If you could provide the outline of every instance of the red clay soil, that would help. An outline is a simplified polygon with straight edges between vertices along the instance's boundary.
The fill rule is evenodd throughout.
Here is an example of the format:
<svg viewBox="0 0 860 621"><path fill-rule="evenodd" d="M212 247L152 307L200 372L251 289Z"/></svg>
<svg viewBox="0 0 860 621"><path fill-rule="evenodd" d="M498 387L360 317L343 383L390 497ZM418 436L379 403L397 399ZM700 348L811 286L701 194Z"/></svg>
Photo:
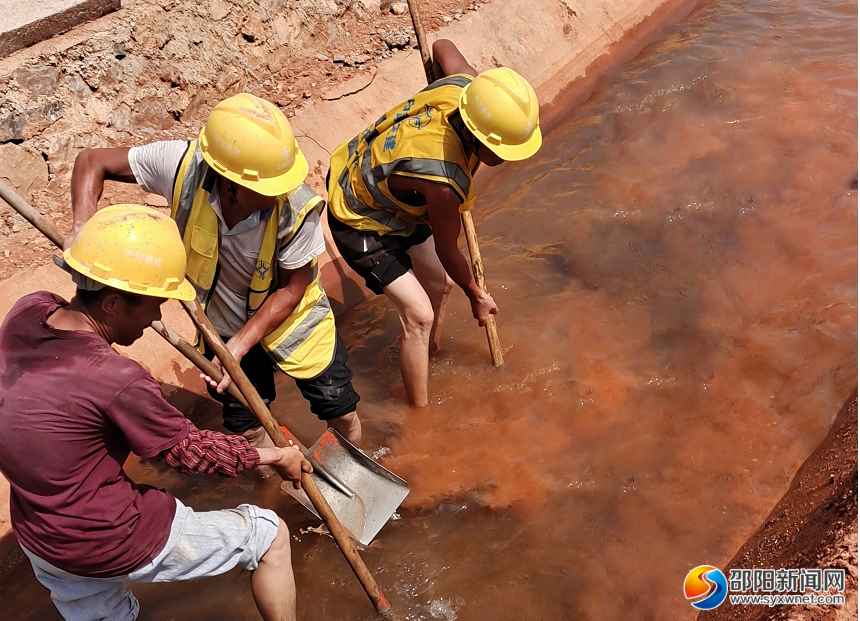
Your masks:
<svg viewBox="0 0 860 621"><path fill-rule="evenodd" d="M733 558L724 570L726 576L731 568L844 568L846 572L846 603L841 606L794 606L730 605L727 601L715 610L700 613L697 621L840 621L858 618L857 586L858 582L858 551L857 547L858 519L858 396L856 387L837 417L828 436L800 468L789 489L762 525Z"/></svg>

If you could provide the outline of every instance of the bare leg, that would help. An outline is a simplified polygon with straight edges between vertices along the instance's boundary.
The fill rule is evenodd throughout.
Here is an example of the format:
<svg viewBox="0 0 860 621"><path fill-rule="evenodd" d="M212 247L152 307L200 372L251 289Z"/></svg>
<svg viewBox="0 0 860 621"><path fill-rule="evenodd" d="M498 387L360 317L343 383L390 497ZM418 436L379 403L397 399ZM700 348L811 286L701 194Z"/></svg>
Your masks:
<svg viewBox="0 0 860 621"><path fill-rule="evenodd" d="M356 411L344 415L328 421L326 426L334 429L349 442L359 448L362 437L362 432L361 423Z"/></svg>
<svg viewBox="0 0 860 621"><path fill-rule="evenodd" d="M410 248L409 254L413 262L413 272L429 297L433 311L434 319L430 334L429 352L432 356L440 350L446 307L449 294L455 284L447 274L436 253L434 240L432 236L422 244Z"/></svg>
<svg viewBox="0 0 860 621"><path fill-rule="evenodd" d="M278 534L251 577L252 594L263 621L296 621L296 590L291 558L291 552L288 529L283 521L279 520Z"/></svg>
<svg viewBox="0 0 860 621"><path fill-rule="evenodd" d="M428 401L429 361L429 341L434 319L433 309L427 294L411 270L382 289L387 297L394 302L401 322L402 334L400 357L400 367L409 402L416 406L426 406Z"/></svg>

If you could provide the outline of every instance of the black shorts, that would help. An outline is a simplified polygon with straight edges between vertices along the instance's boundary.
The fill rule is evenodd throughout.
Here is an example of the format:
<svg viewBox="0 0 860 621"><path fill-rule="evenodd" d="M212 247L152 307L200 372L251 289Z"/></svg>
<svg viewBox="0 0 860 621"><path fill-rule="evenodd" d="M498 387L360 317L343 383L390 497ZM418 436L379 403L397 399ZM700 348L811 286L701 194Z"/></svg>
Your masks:
<svg viewBox="0 0 860 621"><path fill-rule="evenodd" d="M308 380L294 379L302 395L310 404L310 409L320 420L329 421L354 411L360 398L351 384L353 374L347 365L348 353L340 337L336 334L336 342L334 358L328 367L320 375ZM277 367L258 343L242 358L240 365L268 407L276 396L274 373ZM208 386L209 395L222 404L223 426L232 433L240 433L259 426L259 422L254 415L246 410L228 394L219 394ZM205 355L211 359L214 354L207 344Z"/></svg>
<svg viewBox="0 0 860 621"><path fill-rule="evenodd" d="M366 287L378 295L383 293L382 288L393 282L412 268L412 261L407 251L412 247L425 242L433 233L428 225L418 225L415 232L408 236L390 235L381 236L374 232L357 230L339 221L329 212L328 221L331 234L337 248L348 265L365 280Z"/></svg>

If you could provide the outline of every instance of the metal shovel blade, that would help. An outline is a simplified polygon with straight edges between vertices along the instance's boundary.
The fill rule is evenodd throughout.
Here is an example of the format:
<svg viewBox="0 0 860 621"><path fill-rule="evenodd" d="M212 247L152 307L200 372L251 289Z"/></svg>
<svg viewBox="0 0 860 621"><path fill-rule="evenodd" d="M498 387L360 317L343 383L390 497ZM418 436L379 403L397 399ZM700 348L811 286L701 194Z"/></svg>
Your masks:
<svg viewBox="0 0 860 621"><path fill-rule="evenodd" d="M342 524L363 545L369 545L409 493L409 486L405 481L380 465L362 452L332 429L328 429L310 449L316 459L356 494L352 499L331 485L323 478L314 476L323 495ZM303 490L286 489L286 491L319 518L318 514Z"/></svg>

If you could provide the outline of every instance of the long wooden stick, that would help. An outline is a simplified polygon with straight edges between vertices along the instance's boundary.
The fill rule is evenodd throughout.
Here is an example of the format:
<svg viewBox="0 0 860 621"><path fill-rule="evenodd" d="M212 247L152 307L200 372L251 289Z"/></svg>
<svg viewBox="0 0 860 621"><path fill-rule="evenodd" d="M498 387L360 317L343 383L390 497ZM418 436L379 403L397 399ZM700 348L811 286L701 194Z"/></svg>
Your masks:
<svg viewBox="0 0 860 621"><path fill-rule="evenodd" d="M0 197L5 201L18 213L26 219L38 230L59 248L62 249L64 238L56 227L27 202L10 186L0 178Z"/></svg>
<svg viewBox="0 0 860 621"><path fill-rule="evenodd" d="M205 340L214 352L251 407L252 411L264 427L274 443L280 447L290 447L289 443L278 424L272 416L259 394L217 333L197 300L190 302L182 302L183 307ZM308 497L311 501L379 614L386 620L395 620L396 616L351 541L350 535L337 518L313 479L308 473L302 473L301 483Z"/></svg>
<svg viewBox="0 0 860 621"><path fill-rule="evenodd" d="M461 215L476 284L483 290L487 292L481 255L477 236L470 210L464 211ZM407 0L411 18L418 42L421 58L428 84L432 83L435 79L432 64L432 60L418 6L418 0ZM495 367L501 367L504 363L494 315L490 314L485 327L492 360Z"/></svg>

